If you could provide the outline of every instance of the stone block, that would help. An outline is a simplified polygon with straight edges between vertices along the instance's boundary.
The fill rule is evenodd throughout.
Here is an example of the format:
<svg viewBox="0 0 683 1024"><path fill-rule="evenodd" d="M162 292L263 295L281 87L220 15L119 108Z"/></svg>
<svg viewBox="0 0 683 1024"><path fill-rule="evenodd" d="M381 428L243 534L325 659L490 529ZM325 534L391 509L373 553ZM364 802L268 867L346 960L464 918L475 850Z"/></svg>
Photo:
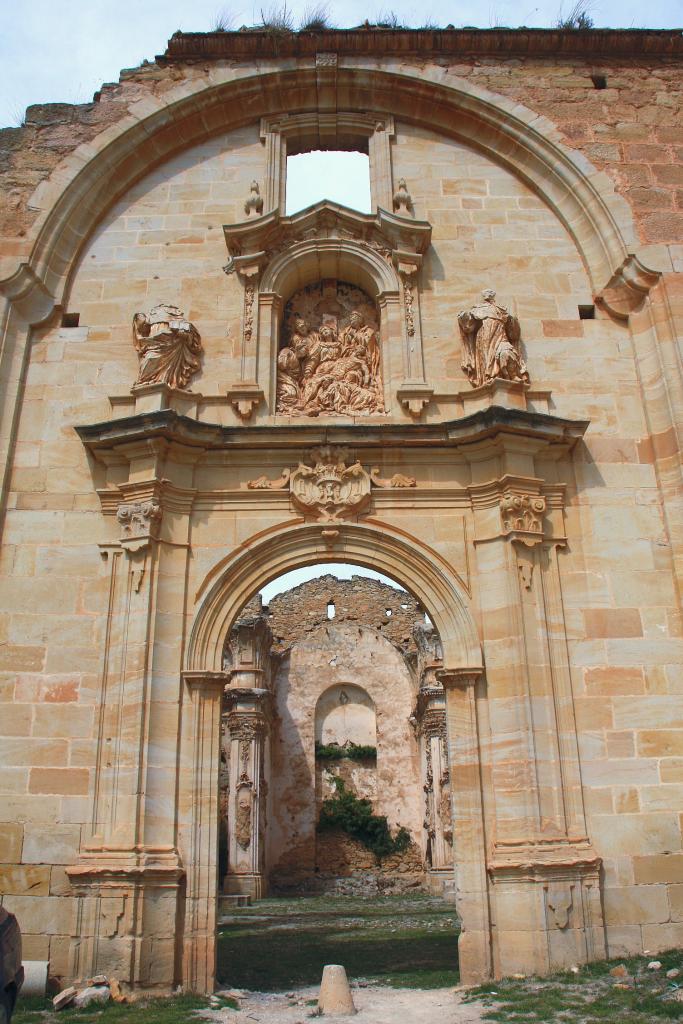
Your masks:
<svg viewBox="0 0 683 1024"><path fill-rule="evenodd" d="M67 865L75 863L78 857L80 845L80 825L42 825L26 824L23 854L23 861L28 864Z"/></svg>
<svg viewBox="0 0 683 1024"><path fill-rule="evenodd" d="M23 825L15 822L7 822L0 825L0 864L16 864L20 862L22 858L22 850L24 829Z"/></svg>
<svg viewBox="0 0 683 1024"><path fill-rule="evenodd" d="M33 768L30 773L29 792L39 794L72 795L84 795L88 794L89 776L89 769L79 768Z"/></svg>
<svg viewBox="0 0 683 1024"><path fill-rule="evenodd" d="M49 882L50 868L46 866L17 865L15 866L0 866L0 893L7 895L27 895L38 896L47 895L49 891Z"/></svg>
<svg viewBox="0 0 683 1024"><path fill-rule="evenodd" d="M67 933L70 928L71 920L72 900L60 897L20 895L6 895L3 899L3 907L16 915L22 932L37 934Z"/></svg>
<svg viewBox="0 0 683 1024"><path fill-rule="evenodd" d="M663 884L640 885L618 888L606 888L604 894L604 905L605 923L608 929L612 925L624 925L667 922L669 918L669 907L667 887Z"/></svg>

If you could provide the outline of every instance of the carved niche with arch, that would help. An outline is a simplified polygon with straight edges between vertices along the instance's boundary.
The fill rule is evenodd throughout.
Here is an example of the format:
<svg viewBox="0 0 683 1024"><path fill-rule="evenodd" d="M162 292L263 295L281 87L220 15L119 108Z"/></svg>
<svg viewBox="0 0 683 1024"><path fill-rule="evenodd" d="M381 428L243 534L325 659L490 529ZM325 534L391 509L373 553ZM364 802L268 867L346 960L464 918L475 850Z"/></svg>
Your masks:
<svg viewBox="0 0 683 1024"><path fill-rule="evenodd" d="M419 280L423 257L431 242L431 224L392 212L392 181L389 143L394 121L366 114L337 113L328 117L313 113L280 116L262 121L261 136L266 146L265 215L223 227L229 255L225 273L236 272L244 290L240 346L240 380L228 387L228 397L240 416L247 420L262 401L271 412L292 413L277 401L276 363L285 324L285 308L295 291L326 280L342 281L363 291L375 307L380 350L403 351L402 366L383 365L380 400L360 412L389 412L396 403L417 418L434 393L426 382L421 330ZM312 149L359 149L370 154L372 215L362 214L325 200L291 216L285 216L286 155Z"/></svg>

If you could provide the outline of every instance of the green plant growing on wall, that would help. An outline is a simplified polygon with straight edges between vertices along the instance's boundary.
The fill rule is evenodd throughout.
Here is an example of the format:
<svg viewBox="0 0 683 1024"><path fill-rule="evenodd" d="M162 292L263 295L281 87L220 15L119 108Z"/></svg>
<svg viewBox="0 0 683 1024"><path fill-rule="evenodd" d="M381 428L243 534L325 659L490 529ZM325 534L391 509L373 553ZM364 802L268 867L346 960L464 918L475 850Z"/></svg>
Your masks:
<svg viewBox="0 0 683 1024"><path fill-rule="evenodd" d="M324 744L316 742L315 747L315 759L321 761L330 761L334 760L347 759L355 761L376 761L377 757L377 751L375 746L358 744L351 742L342 746L336 743Z"/></svg>
<svg viewBox="0 0 683 1024"><path fill-rule="evenodd" d="M319 832L339 829L360 842L375 855L378 861L390 855L404 852L409 846L411 841L410 834L405 827L399 827L395 837L391 835L386 816L377 815L373 813L371 801L364 798L358 798L346 785L341 777L334 777L332 781L335 788L335 794L323 801L317 828Z"/></svg>

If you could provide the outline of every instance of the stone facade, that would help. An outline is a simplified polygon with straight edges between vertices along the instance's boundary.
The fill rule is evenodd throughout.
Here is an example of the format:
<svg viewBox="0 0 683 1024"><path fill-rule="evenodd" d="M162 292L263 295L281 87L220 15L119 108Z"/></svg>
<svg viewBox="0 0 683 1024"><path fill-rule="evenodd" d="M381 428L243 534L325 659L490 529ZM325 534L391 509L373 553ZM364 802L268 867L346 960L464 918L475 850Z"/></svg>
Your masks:
<svg viewBox="0 0 683 1024"><path fill-rule="evenodd" d="M267 853L268 794L263 787L277 693L260 642L225 647L242 609L266 582L299 566L342 561L373 567L402 583L428 613L440 642L415 638L420 766L432 855L454 854L462 974L465 982L682 944L680 793L683 783L680 584L683 559L680 440L683 386L677 342L683 330L680 91L682 38L676 32L360 32L273 37L257 32L174 36L164 57L124 75L89 105L30 107L25 127L1 132L2 455L0 876L3 905L20 916L27 959L46 959L63 979L106 971L133 988L210 990L214 982L220 773L230 771L242 787L228 810L236 886L256 885ZM285 217L286 153L339 146L369 153L372 214L324 203ZM299 345L295 374L315 376L332 405L277 412L278 358ZM285 310L294 293L318 284L328 303L300 346L288 332ZM357 287L374 303L375 326L338 318L339 285ZM483 290L519 324L519 331L476 327ZM342 406L346 387L380 387L382 403ZM491 344L495 376L479 385L475 348ZM183 374L152 379L176 345ZM221 741L228 686L233 724L228 751Z"/></svg>

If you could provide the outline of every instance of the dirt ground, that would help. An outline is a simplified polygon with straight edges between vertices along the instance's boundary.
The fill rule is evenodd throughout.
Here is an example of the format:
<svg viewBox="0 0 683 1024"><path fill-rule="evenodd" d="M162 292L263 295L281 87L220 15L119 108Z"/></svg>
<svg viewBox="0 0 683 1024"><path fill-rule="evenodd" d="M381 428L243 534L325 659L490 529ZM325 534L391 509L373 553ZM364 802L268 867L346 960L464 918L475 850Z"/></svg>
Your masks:
<svg viewBox="0 0 683 1024"><path fill-rule="evenodd" d="M324 1020L331 1022L347 1022L351 1019L358 1024L425 1024L438 1020L439 1024L481 1024L483 1003L462 1003L462 992L452 988L425 990L395 989L382 986L369 985L365 987L352 986L352 995L358 1012L352 1019L347 1016L325 1015ZM239 1000L242 1008L238 1019L265 1024L309 1024L309 1020L317 1019L316 1007L309 1004L318 997L318 986L299 989L289 994L263 993L245 993L245 998ZM217 1023L234 1024L237 1015L234 1011L226 1010L211 1015Z"/></svg>

